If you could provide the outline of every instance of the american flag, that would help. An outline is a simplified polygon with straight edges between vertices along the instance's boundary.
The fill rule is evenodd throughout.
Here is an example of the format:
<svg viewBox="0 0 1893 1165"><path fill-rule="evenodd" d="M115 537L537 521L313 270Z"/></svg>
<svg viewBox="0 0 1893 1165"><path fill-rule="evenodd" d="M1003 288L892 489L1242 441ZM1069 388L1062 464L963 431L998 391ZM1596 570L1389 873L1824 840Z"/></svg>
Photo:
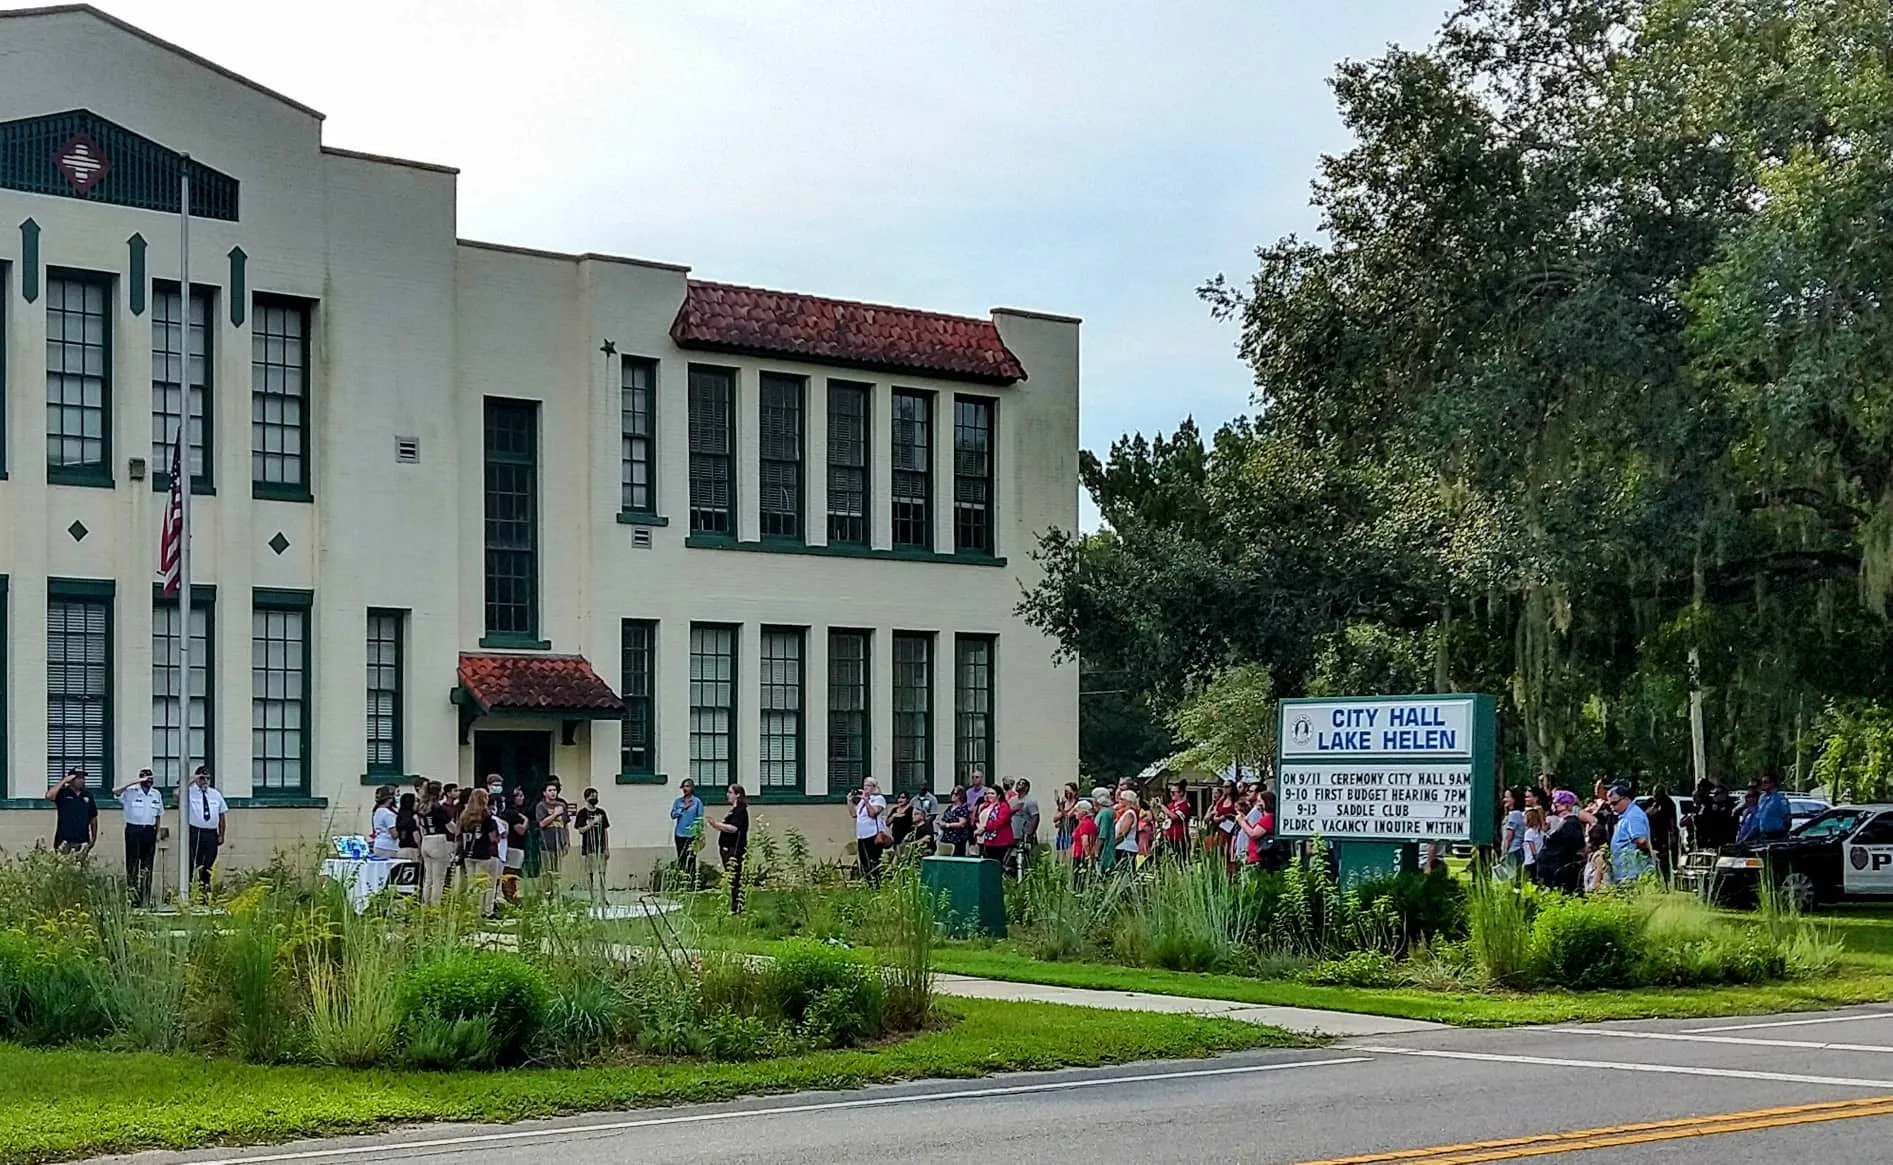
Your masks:
<svg viewBox="0 0 1893 1165"><path fill-rule="evenodd" d="M159 570L163 585L163 594L168 597L176 596L180 590L185 530L185 502L186 477L187 419L180 418L178 437L171 450L170 475L170 490L161 535Z"/></svg>

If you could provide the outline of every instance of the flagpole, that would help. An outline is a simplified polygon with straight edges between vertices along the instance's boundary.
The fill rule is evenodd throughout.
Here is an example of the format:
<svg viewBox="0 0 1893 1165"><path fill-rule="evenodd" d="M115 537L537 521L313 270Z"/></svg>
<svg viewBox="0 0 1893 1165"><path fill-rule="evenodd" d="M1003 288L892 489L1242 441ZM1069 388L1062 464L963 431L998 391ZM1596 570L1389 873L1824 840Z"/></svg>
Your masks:
<svg viewBox="0 0 1893 1165"><path fill-rule="evenodd" d="M188 153L180 159L180 278L181 360L180 383L181 400L177 466L180 504L180 537L178 578L181 760L178 776L179 906L190 903L190 826L187 800L193 765L190 722L192 645L191 638L192 593L191 550L191 461L188 434L190 414L190 334L192 307L189 255L190 180Z"/></svg>

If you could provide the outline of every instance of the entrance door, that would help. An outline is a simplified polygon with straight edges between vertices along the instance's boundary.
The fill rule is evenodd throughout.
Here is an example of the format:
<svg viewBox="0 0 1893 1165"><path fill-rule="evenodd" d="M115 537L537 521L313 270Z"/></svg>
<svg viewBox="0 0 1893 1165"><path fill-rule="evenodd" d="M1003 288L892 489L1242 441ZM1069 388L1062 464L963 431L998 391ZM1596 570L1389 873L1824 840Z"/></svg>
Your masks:
<svg viewBox="0 0 1893 1165"><path fill-rule="evenodd" d="M480 783L491 773L500 773L509 796L514 788L524 788L528 806L540 797L549 774L551 751L551 734L543 731L481 731L475 733L473 781Z"/></svg>

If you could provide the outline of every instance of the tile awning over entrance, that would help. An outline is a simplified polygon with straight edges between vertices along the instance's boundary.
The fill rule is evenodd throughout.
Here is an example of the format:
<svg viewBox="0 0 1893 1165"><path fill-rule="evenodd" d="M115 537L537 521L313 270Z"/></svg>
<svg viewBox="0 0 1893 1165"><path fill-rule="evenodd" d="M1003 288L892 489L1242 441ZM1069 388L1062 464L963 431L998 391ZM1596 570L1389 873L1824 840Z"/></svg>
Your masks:
<svg viewBox="0 0 1893 1165"><path fill-rule="evenodd" d="M450 699L460 708L463 741L472 719L495 716L555 719L570 722L620 717L625 704L583 656L571 655L475 653L464 652L458 657L457 682Z"/></svg>

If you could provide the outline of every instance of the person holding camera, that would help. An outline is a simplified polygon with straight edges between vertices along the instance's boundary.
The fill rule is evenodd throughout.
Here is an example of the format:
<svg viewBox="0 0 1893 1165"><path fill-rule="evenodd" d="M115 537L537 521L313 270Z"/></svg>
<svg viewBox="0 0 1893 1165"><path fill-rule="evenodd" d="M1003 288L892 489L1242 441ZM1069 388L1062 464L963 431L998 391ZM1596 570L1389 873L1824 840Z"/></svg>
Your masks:
<svg viewBox="0 0 1893 1165"><path fill-rule="evenodd" d="M87 787L86 776L81 768L68 768L60 780L47 790L46 798L54 803L56 814L54 848L56 853L87 855L96 844L98 811L95 800Z"/></svg>

